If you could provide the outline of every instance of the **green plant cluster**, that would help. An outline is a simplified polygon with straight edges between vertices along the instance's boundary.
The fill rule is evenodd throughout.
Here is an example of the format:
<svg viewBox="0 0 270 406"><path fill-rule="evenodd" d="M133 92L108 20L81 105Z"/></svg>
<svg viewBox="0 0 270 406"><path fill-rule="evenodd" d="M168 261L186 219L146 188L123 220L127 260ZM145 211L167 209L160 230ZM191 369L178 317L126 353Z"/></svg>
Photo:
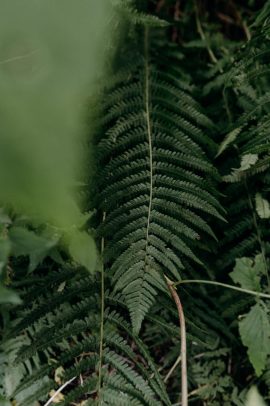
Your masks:
<svg viewBox="0 0 270 406"><path fill-rule="evenodd" d="M187 350L187 378L189 403L198 406L263 406L270 398L270 170L270 1L151 0L113 0L113 5L121 23L115 24L117 46L105 79L100 84L99 118L95 127L95 138L90 140L95 170L78 193L85 203L84 228L77 228L67 251L60 236L49 227L5 206L0 212L0 308L1 312L0 379L0 406L46 406L50 404L82 406L178 406L182 405L180 344L179 309L170 293L170 286L180 300L186 320ZM97 264L94 271L89 272L89 261ZM89 259L97 251L98 259Z"/></svg>

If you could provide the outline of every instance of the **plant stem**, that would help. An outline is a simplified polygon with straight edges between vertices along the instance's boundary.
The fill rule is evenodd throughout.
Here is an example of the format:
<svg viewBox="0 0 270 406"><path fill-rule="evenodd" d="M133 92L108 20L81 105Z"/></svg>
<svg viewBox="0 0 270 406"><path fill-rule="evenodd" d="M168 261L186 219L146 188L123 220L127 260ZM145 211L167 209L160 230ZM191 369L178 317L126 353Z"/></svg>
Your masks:
<svg viewBox="0 0 270 406"><path fill-rule="evenodd" d="M54 400L61 391L72 382L77 378L75 377L72 378L68 381L63 384L46 403L44 406L49 406Z"/></svg>
<svg viewBox="0 0 270 406"><path fill-rule="evenodd" d="M101 299L100 330L100 338L99 359L98 380L98 387L99 405L103 404L102 403L102 400L100 396L102 383L102 373L103 353L104 331L104 321L105 299L105 294L104 273L103 258L104 248L104 239L102 236L101 243L101 258L102 262L101 267L101 287L100 289ZM102 221L104 222L106 217L106 212L104 212L103 215Z"/></svg>
<svg viewBox="0 0 270 406"><path fill-rule="evenodd" d="M196 22L197 30L201 38L205 43L210 59L212 63L217 64L218 62L218 61L212 50L209 45L201 24L199 17L199 13L197 4L195 1L195 10ZM223 73L223 71L221 67L219 69L220 73Z"/></svg>
<svg viewBox="0 0 270 406"><path fill-rule="evenodd" d="M168 287L170 291L172 297L176 305L178 313L180 326L181 350L180 349L181 365L181 402L182 406L188 406L188 393L187 370L187 362L186 339L186 329L184 313L180 299L175 287L175 284L165 276Z"/></svg>
<svg viewBox="0 0 270 406"><path fill-rule="evenodd" d="M164 383L166 383L174 371L175 369L181 361L181 353L169 371L164 379Z"/></svg>
<svg viewBox="0 0 270 406"><path fill-rule="evenodd" d="M183 284L204 284L220 286L226 288L227 288L245 293L255 296L261 297L263 298L270 299L270 295L242 288L236 286L218 282L205 280L182 280L173 283L173 286L177 286Z"/></svg>
<svg viewBox="0 0 270 406"><path fill-rule="evenodd" d="M149 53L148 49L149 33L148 27L145 28L144 45L145 71L145 112L147 135L147 139L149 150L149 199L147 219L145 243L145 250L144 267L146 268L147 263L148 251L149 237L151 218L152 207L153 195L153 157L152 134L152 129L150 117L150 83L149 79L150 74L149 63Z"/></svg>

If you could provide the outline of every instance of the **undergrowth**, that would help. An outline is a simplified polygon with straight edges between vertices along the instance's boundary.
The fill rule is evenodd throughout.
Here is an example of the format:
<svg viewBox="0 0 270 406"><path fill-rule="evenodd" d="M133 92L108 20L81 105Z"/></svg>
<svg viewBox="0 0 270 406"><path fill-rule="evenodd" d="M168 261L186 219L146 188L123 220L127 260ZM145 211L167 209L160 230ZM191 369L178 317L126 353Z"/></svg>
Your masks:
<svg viewBox="0 0 270 406"><path fill-rule="evenodd" d="M137 405L188 405L181 392L181 381L187 384L189 404L215 406L250 406L250 388L255 385L266 401L270 399L270 327L269 310L270 278L269 274L270 164L270 90L269 76L270 2L243 1L171 0L133 1L115 0L114 4L122 21L118 47L109 73L100 86L102 95L95 138L91 141L95 159L95 173L79 193L86 196L85 211L89 211L87 230L96 242L98 257L94 272L88 272L74 261L49 229L4 207L0 214L1 237L0 244L0 302L1 306L0 405L34 406L55 403L61 405ZM183 357L183 321L179 312L182 305L186 325L187 377L180 368Z"/></svg>

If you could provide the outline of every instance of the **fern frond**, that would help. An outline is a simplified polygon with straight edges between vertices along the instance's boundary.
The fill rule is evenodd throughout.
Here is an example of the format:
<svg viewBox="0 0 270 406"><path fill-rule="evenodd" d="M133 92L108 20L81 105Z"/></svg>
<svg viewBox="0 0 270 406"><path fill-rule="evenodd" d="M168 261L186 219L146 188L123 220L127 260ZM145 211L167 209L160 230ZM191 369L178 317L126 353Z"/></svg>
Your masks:
<svg viewBox="0 0 270 406"><path fill-rule="evenodd" d="M111 268L115 289L123 292L130 311L134 331L139 331L143 320L155 300L160 279L156 279L156 274L167 274L174 278L181 278L180 270L185 268L182 261L190 261L194 265L202 262L194 252L198 239L215 236L204 217L211 216L223 220L217 196L213 186L213 180L218 178L217 172L210 163L205 152L214 151L215 145L207 134L213 130L213 126L189 91L190 87L177 77L172 67L177 66L174 57L176 49L159 50L156 45L149 50L150 35L147 28L144 34L144 53L130 73L110 91L104 107L106 112L104 123L108 131L99 144L99 153L102 170L99 175L100 195L100 208L106 212L106 222L100 226L98 234L105 237L106 245L104 256L106 264ZM171 68L170 73L165 73L159 67L169 59ZM155 59L155 52L159 52L159 58Z"/></svg>
<svg viewBox="0 0 270 406"><path fill-rule="evenodd" d="M57 390L57 385L53 378L56 369L60 367L63 371L60 381L65 382L76 376L75 382L66 387L63 393L64 397L60 404L66 406L86 399L91 404L96 404L97 399L103 399L105 404L112 405L115 400L115 395L121 384L121 404L147 405L151 406L160 405L171 405L162 380L154 363L145 345L132 331L131 327L117 311L108 308L105 313L105 330L102 374L104 374L101 392L98 392L98 380L97 371L99 363L99 306L97 292L98 285L94 282L93 277L81 273L81 280L76 281L77 275L67 280L64 290L40 291L36 296L36 302L28 302L19 309L17 319L10 328L5 337L6 347L15 334L23 338L22 345L16 346L16 350L9 363L9 368L18 367L22 372L16 384L8 394L10 398L16 399L22 406L28 406L38 400L45 400L52 389ZM40 288L45 285L41 277L35 277L35 282ZM27 288L27 283L23 289L25 298L34 287ZM130 345L131 340L137 344L136 352Z"/></svg>

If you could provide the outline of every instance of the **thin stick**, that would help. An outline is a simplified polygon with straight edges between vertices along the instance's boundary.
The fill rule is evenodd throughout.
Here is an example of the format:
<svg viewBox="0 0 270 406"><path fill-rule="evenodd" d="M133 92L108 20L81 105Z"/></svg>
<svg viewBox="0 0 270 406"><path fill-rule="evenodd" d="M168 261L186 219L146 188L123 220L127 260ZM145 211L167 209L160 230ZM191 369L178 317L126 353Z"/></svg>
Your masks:
<svg viewBox="0 0 270 406"><path fill-rule="evenodd" d="M196 1L195 3L195 16L196 20L197 30L202 40L205 42L207 51L208 51L209 56L212 63L217 64L218 62L218 61L215 55L210 47L202 27L199 17L199 13ZM221 67L219 69L220 73L223 73L223 71Z"/></svg>
<svg viewBox="0 0 270 406"><path fill-rule="evenodd" d="M270 295L242 288L231 285L218 282L211 281L205 280L183 280L173 283L173 286L177 286L183 284L203 284L214 285L223 287L238 291L249 294L255 296L261 297L263 298L270 299Z"/></svg>
<svg viewBox="0 0 270 406"><path fill-rule="evenodd" d="M169 371L164 379L164 383L166 383L178 365L181 361L181 353Z"/></svg>
<svg viewBox="0 0 270 406"><path fill-rule="evenodd" d="M180 352L181 360L181 402L182 406L188 406L188 394L187 371L187 367L186 344L186 332L185 319L183 310L181 302L176 290L175 284L171 281L165 276L168 287L170 291L172 297L175 302L177 309L179 318L180 326L181 348Z"/></svg>
<svg viewBox="0 0 270 406"><path fill-rule="evenodd" d="M63 384L54 394L48 401L44 406L46 406L50 405L58 394L67 386L74 380L77 378L75 377L73 377L73 378Z"/></svg>

